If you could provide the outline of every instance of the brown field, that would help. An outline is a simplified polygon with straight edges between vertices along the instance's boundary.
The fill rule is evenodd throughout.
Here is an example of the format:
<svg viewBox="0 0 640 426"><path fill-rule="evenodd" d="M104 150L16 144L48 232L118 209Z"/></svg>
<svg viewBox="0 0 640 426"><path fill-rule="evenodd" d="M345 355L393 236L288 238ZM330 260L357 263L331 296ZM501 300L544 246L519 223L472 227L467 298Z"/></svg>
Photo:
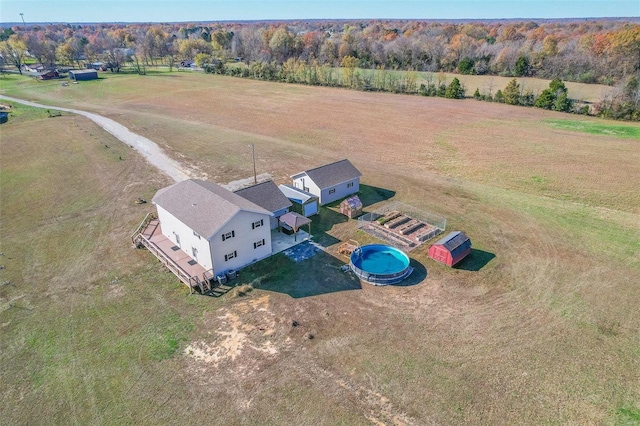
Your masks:
<svg viewBox="0 0 640 426"><path fill-rule="evenodd" d="M554 129L546 120L586 120L574 116L495 104L298 86L185 73L114 77L71 86L14 79L0 82L2 94L94 111L114 119L160 144L194 174L222 183L252 175L250 143L255 144L259 173L271 173L278 182L305 168L347 157L363 172L363 197L370 210L389 197L446 216L449 229L465 230L477 249L459 268L449 269L426 258L428 244L410 253L417 270L405 286L379 288L358 282L338 269L346 260L335 253L340 239L370 240L349 221L326 208L314 222L316 237L329 251L297 265L280 254L244 270L239 284L251 284L257 289L240 298L231 291L219 298L191 296L144 251L131 251L126 237L151 207L134 206L133 198L148 198L167 181L130 150L81 117L46 118L31 110L1 128L2 240L2 288L0 377L4 417L10 423L72 423L359 424L607 424L640 422L640 190L640 147L637 140Z"/></svg>

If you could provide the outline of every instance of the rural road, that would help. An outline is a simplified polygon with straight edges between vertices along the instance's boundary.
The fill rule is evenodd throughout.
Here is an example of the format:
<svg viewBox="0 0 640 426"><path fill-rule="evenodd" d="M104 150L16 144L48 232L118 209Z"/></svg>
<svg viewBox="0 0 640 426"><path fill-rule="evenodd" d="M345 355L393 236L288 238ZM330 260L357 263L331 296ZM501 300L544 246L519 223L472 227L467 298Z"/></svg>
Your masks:
<svg viewBox="0 0 640 426"><path fill-rule="evenodd" d="M177 182L188 179L190 176L180 165L180 164L171 158L154 142L146 138L131 131L126 127L113 120L94 113L73 109L54 106L49 106L2 95L0 95L0 99L11 101L33 107L40 108L63 111L85 116L97 124L109 133L134 149L144 156L148 162L173 179Z"/></svg>

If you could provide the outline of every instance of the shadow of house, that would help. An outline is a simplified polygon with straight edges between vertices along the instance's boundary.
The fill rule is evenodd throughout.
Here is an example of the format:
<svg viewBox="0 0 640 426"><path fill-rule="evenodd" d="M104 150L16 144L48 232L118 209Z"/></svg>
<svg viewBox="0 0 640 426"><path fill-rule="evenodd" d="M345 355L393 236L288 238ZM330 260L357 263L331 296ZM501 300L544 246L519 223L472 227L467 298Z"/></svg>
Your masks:
<svg viewBox="0 0 640 426"><path fill-rule="evenodd" d="M396 192L392 190L381 188L363 184L360 184L360 188L359 197L364 207L365 207L384 201L388 200L395 196Z"/></svg>
<svg viewBox="0 0 640 426"><path fill-rule="evenodd" d="M362 288L360 281L354 274L340 270L344 262L323 251L319 251L313 256L300 262L295 262L283 254L276 255L257 264L248 267L243 270L243 281L252 284L254 288L286 294L293 298L300 298L344 291L357 290Z"/></svg>
<svg viewBox="0 0 640 426"><path fill-rule="evenodd" d="M336 224L347 222L349 219L340 213L332 209L325 207L321 207L316 215L312 216L312 232L314 241L315 241L325 247L328 247L341 241L328 233Z"/></svg>
<svg viewBox="0 0 640 426"><path fill-rule="evenodd" d="M478 271L487 265L490 261L496 257L495 254L482 250L472 248L470 253L458 264L454 266L454 270L455 269L470 271Z"/></svg>

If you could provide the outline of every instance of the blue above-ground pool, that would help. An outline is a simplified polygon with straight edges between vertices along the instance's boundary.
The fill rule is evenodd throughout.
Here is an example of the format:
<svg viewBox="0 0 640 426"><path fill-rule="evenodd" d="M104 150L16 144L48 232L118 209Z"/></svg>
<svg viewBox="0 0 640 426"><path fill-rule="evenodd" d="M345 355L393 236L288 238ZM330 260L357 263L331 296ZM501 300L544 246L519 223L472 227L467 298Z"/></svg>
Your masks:
<svg viewBox="0 0 640 426"><path fill-rule="evenodd" d="M359 247L352 252L350 259L350 269L361 279L375 285L383 285L396 284L402 281L410 275L413 269L410 265L409 257L404 252L391 246L379 244L372 244Z"/></svg>

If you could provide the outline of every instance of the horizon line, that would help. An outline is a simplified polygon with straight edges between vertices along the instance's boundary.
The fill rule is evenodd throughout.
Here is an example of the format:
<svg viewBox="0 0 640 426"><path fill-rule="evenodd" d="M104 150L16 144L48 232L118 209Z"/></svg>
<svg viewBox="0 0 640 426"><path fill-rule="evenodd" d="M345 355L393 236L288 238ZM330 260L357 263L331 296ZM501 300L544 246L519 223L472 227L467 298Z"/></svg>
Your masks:
<svg viewBox="0 0 640 426"><path fill-rule="evenodd" d="M640 16L588 16L584 17L551 17L547 18L543 17L510 17L488 18L385 18L381 17L375 18L288 18L280 19L276 18L260 19L240 19L206 20L166 21L36 21L23 23L19 21L12 21L4 22L0 21L0 25L13 25L26 26L44 24L83 24L87 25L108 24L170 24L193 23L231 23L235 22L242 23L249 22L253 23L260 22L284 22L307 21L371 21L375 20L388 21L431 21L435 22L440 21L498 21L505 20L538 21L542 20L547 21L576 20L604 20L608 19L623 20L640 20Z"/></svg>

